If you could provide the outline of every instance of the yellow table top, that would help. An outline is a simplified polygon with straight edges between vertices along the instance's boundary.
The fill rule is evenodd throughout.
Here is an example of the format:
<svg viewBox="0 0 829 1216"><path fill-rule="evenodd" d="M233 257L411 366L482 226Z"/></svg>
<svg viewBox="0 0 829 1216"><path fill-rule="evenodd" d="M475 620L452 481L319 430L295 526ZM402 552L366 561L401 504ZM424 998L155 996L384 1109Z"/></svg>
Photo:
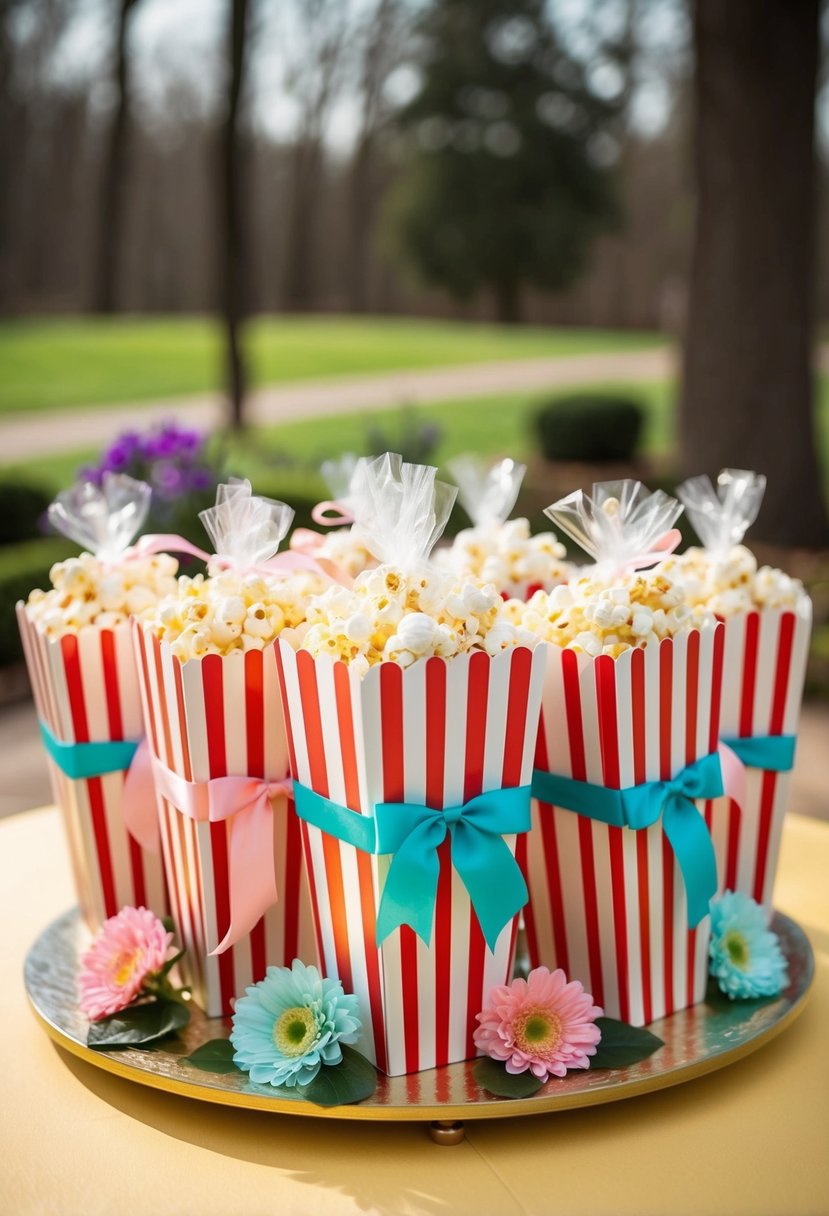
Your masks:
<svg viewBox="0 0 829 1216"><path fill-rule="evenodd" d="M0 1212L20 1216L182 1216L361 1213L389 1216L501 1216L554 1213L702 1216L706 1213L796 1216L829 1212L829 894L829 825L791 815L786 825L775 903L808 931L817 959L816 981L807 1008L790 1029L755 1054L717 1073L665 1091L606 1106L527 1119L468 1123L465 1142L450 1148L433 1144L424 1125L340 1123L233 1110L160 1093L104 1073L57 1048L34 1021L23 989L22 964L28 947L45 925L74 902L58 814L46 808L0 822L2 1064Z"/></svg>

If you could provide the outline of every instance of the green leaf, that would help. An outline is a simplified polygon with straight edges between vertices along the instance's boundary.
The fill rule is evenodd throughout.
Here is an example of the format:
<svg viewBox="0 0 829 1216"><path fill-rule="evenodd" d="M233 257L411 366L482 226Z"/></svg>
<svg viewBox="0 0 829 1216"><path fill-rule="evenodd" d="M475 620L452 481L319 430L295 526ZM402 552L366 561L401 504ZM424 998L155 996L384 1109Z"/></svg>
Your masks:
<svg viewBox="0 0 829 1216"><path fill-rule="evenodd" d="M176 926L172 916L167 916L161 919L161 922L166 932L172 933L176 933Z"/></svg>
<svg viewBox="0 0 829 1216"><path fill-rule="evenodd" d="M347 1045L341 1044L343 1059L338 1065L322 1066L314 1080L305 1086L297 1087L298 1095L315 1104L326 1107L356 1103L370 1096L376 1088L377 1072L373 1065L362 1055Z"/></svg>
<svg viewBox="0 0 829 1216"><path fill-rule="evenodd" d="M477 1061L472 1070L474 1079L479 1086L495 1096L513 1098L530 1097L539 1091L545 1083L528 1071L518 1074L511 1074L506 1071L505 1064L488 1057L484 1057Z"/></svg>
<svg viewBox="0 0 829 1216"><path fill-rule="evenodd" d="M233 1061L234 1048L229 1039L212 1039L203 1044L188 1056L182 1058L182 1062L189 1064L203 1071L219 1074L226 1074L241 1071Z"/></svg>
<svg viewBox="0 0 829 1216"><path fill-rule="evenodd" d="M590 1057L590 1070L623 1068L646 1059L664 1045L663 1041L646 1029L633 1027L625 1023L612 1018L602 1017L596 1019L596 1024L603 1034L595 1056Z"/></svg>
<svg viewBox="0 0 829 1216"><path fill-rule="evenodd" d="M88 1046L96 1050L114 1050L144 1046L184 1027L190 1019L190 1009L179 1002L158 999L151 1002L130 1008L90 1025L87 1041Z"/></svg>

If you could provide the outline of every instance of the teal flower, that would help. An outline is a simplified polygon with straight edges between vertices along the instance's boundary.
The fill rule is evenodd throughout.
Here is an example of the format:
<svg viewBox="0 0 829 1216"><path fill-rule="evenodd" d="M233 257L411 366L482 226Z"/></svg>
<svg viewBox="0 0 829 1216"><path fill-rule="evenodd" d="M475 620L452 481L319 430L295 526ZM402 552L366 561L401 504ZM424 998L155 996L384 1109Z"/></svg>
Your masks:
<svg viewBox="0 0 829 1216"><path fill-rule="evenodd" d="M269 967L264 980L246 989L246 995L236 1002L230 1039L235 1051L233 1059L240 1069L249 1073L253 1083L294 1086L307 1084L315 1078L322 1065L337 1065L343 1057L339 1042L355 1043L362 1026L357 1014L358 997L344 994L340 981L322 978L316 968L294 960L291 968Z"/></svg>
<svg viewBox="0 0 829 1216"><path fill-rule="evenodd" d="M787 966L777 936L768 929L766 913L760 905L744 894L727 891L711 905L710 973L715 977L722 992L732 999L739 998L747 999L777 995L788 982Z"/></svg>

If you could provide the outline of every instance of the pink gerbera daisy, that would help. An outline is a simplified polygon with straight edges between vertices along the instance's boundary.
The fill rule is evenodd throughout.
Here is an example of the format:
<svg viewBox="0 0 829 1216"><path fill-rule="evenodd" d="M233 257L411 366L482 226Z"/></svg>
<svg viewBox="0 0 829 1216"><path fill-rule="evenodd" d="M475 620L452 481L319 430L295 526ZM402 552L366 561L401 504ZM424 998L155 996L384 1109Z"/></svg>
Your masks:
<svg viewBox="0 0 829 1216"><path fill-rule="evenodd" d="M172 936L154 914L145 908L126 907L104 923L90 948L82 957L78 982L81 1009L90 1021L96 1021L122 1010L139 994L146 977L161 970L167 959Z"/></svg>
<svg viewBox="0 0 829 1216"><path fill-rule="evenodd" d="M595 1054L602 1033L593 1021L603 1013L578 981L568 982L565 973L559 969L551 973L545 966L531 972L526 980L518 977L511 985L495 987L489 994L489 1006L476 1016L480 1024L474 1033L474 1041L479 1050L496 1060L504 1061L507 1073L516 1074L529 1070L539 1079L546 1080L549 1075L564 1077L568 1069L589 1068L589 1056Z"/></svg>

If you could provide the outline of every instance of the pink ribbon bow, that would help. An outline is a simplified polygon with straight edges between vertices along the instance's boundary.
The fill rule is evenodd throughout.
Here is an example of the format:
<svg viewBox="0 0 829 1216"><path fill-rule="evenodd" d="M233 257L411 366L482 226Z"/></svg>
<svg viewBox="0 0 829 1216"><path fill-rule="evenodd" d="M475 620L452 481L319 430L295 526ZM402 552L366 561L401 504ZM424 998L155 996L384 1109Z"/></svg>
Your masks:
<svg viewBox="0 0 829 1216"><path fill-rule="evenodd" d="M320 526L345 526L354 523L354 516L344 503L334 500L324 500L313 507L311 514L313 521Z"/></svg>
<svg viewBox="0 0 829 1216"><path fill-rule="evenodd" d="M155 793L164 798L180 812L198 822L230 822L229 871L230 905L230 924L223 940L210 952L214 955L222 953L250 931L269 907L279 901L274 865L273 799L291 796L292 786L290 777L274 781L248 776L225 776L199 782L188 781L168 768L152 754L145 739L137 751L127 777L124 793L124 821L131 834L142 844L156 826Z"/></svg>
<svg viewBox="0 0 829 1216"><path fill-rule="evenodd" d="M291 550L281 552L264 562L238 568L241 575L254 573L266 577L282 571L307 570L317 573L330 580L341 582L345 579L334 563L316 560L311 551L293 546ZM236 568L229 558L204 551L177 534L146 534L125 552L124 556L128 561L164 552L186 553L206 562L210 561L222 569Z"/></svg>

